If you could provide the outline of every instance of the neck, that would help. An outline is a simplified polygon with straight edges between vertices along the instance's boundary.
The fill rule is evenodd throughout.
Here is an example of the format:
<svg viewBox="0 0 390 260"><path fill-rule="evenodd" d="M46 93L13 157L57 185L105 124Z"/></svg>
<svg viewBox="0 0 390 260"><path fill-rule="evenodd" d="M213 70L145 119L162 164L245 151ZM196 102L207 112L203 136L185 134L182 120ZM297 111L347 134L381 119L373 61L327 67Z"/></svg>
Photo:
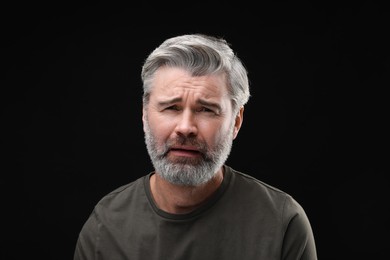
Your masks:
<svg viewBox="0 0 390 260"><path fill-rule="evenodd" d="M199 186L183 186L170 183L163 179L157 174L153 174L150 179L151 192L155 202L160 209L173 214L185 214L190 212L203 205L220 186L223 180L223 171L222 167L209 182Z"/></svg>

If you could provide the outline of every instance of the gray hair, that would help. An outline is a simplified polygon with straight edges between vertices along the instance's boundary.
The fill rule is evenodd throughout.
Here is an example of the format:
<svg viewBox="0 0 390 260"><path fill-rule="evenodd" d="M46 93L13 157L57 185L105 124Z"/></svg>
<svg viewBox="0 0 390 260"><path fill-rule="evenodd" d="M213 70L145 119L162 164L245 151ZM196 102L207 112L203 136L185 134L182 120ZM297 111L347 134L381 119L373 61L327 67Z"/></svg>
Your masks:
<svg viewBox="0 0 390 260"><path fill-rule="evenodd" d="M152 51L145 61L142 68L141 77L143 84L143 104L147 105L152 87L151 83L155 73L160 67L165 66L182 68L191 73L192 76L201 76L222 73L226 75L228 89L232 102L233 110L236 111L247 103L250 97L248 73L244 65L231 48L225 39L201 34L188 34L174 37L167 39L158 47Z"/></svg>

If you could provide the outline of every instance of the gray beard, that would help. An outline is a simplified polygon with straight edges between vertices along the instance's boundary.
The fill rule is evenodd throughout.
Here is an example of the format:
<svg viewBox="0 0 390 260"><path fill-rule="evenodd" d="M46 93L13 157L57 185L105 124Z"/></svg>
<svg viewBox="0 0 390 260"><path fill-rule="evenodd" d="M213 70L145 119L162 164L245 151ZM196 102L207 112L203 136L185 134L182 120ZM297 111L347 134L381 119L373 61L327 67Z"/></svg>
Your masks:
<svg viewBox="0 0 390 260"><path fill-rule="evenodd" d="M234 126L233 124L227 136L220 139L215 147L211 149L205 144L191 138L182 137L167 143L159 151L157 141L151 131L147 122L145 128L145 141L150 158L157 174L167 181L173 184L185 186L198 186L208 182L215 176L217 172L223 165L229 156L232 146L233 141L232 134ZM202 155L200 159L193 159L183 158L179 160L173 161L168 158L167 155L172 144L189 144L196 145L199 149Z"/></svg>

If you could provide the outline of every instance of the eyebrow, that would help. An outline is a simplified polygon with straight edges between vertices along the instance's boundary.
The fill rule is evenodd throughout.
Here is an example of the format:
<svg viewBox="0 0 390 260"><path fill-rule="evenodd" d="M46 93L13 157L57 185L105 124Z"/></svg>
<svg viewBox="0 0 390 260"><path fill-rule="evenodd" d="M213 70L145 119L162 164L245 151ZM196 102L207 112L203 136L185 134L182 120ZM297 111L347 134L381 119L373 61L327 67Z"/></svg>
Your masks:
<svg viewBox="0 0 390 260"><path fill-rule="evenodd" d="M223 110L222 109L221 106L217 103L206 101L207 100L198 99L196 103L207 107L213 108L219 111ZM171 105L175 103L183 101L181 97L177 97L167 100L163 101L159 101L158 104L160 106L164 106Z"/></svg>
<svg viewBox="0 0 390 260"><path fill-rule="evenodd" d="M203 100L197 100L197 103L204 106L216 109L217 111L221 111L222 109L220 105L218 103L210 102Z"/></svg>
<svg viewBox="0 0 390 260"><path fill-rule="evenodd" d="M158 104L160 106L165 106L173 104L181 101L183 99L179 97L177 97L175 98L163 101L159 101Z"/></svg>

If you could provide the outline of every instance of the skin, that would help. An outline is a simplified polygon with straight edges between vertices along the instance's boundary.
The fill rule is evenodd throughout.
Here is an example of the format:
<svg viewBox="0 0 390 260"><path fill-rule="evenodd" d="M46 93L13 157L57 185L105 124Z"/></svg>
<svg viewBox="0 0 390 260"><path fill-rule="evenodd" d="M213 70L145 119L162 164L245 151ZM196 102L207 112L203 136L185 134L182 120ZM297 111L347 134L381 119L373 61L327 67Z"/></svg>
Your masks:
<svg viewBox="0 0 390 260"><path fill-rule="evenodd" d="M232 141L236 138L242 124L244 107L234 116L228 93L225 78L223 74L193 77L185 70L177 68L162 67L157 71L153 80L153 88L148 105L143 107L143 125L148 124L151 132L155 138L159 147L163 147L169 140L173 140L178 136L191 136L203 142L207 143L208 147L213 147L228 135L232 134ZM223 169L221 166L211 180L204 184L197 186L186 186L173 184L160 177L158 171L150 177L151 192L158 207L167 212L175 214L184 214L192 211L203 204L219 187L223 179ZM175 145L174 149L170 149L167 155L168 160L175 162L184 159L201 160L201 155L195 146L187 145ZM231 125L234 124L234 130L230 133Z"/></svg>

